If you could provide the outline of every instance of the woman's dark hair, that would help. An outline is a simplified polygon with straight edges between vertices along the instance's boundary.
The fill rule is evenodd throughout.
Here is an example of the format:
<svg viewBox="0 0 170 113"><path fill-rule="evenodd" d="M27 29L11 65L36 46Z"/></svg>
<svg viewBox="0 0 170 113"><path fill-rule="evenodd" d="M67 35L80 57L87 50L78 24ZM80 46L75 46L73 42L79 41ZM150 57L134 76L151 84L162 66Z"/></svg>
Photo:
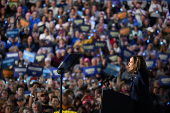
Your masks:
<svg viewBox="0 0 170 113"><path fill-rule="evenodd" d="M88 10L89 9L90 11L90 8L86 8L83 13L84 16L88 15L85 13L87 9ZM91 18L92 15L91 10L90 12L89 10L90 14L89 14Z"/></svg>
<svg viewBox="0 0 170 113"><path fill-rule="evenodd" d="M77 113L87 113L87 109L83 106L80 106L78 110L77 109Z"/></svg>
<svg viewBox="0 0 170 113"><path fill-rule="evenodd" d="M147 71L147 67L144 59L142 56L138 56L134 55L135 56L130 57L134 59L134 68L133 73L135 74L139 73L137 71L138 69L142 69L143 71ZM138 65L137 62L137 58L138 60Z"/></svg>
<svg viewBox="0 0 170 113"><path fill-rule="evenodd" d="M6 18L7 13L6 12L5 7L3 7L0 9L3 10L1 9L4 8L5 12L5 14L4 14ZM0 11L0 13L0 18L2 15Z"/></svg>
<svg viewBox="0 0 170 113"><path fill-rule="evenodd" d="M30 35L27 37L27 41L30 36L32 39L32 43L34 43L34 39L32 35Z"/></svg>
<svg viewBox="0 0 170 113"><path fill-rule="evenodd" d="M43 15L41 16L41 20L42 22L42 18L45 17L47 21L47 19L45 15Z"/></svg>

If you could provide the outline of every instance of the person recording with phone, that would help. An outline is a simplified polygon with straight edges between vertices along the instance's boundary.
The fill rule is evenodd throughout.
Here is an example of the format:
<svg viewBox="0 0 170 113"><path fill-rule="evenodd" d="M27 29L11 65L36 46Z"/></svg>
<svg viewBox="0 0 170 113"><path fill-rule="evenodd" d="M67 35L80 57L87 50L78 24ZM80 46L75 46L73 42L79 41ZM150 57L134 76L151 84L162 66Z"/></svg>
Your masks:
<svg viewBox="0 0 170 113"><path fill-rule="evenodd" d="M130 59L130 60L128 64L129 70L132 71L132 79L133 79L130 87L131 97L133 99L137 101L136 109L138 113L152 113L154 109L153 107L153 103L149 90L149 72L148 72L144 58L141 56L132 56Z"/></svg>

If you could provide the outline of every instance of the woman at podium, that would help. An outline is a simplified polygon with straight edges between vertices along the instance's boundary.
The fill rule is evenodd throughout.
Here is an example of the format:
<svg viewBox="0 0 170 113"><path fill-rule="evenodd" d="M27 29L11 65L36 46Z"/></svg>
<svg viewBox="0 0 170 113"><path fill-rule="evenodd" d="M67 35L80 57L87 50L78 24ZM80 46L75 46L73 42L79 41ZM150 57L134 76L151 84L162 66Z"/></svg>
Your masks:
<svg viewBox="0 0 170 113"><path fill-rule="evenodd" d="M130 71L132 71L133 75L132 73L132 83L130 89L131 94L131 98L137 101L138 104L137 105L135 109L138 111L135 113L152 113L153 111L153 100L152 102L151 96L149 90L149 72L147 70L146 64L144 59L142 58L144 57L138 56L132 56L130 59L129 64L128 62L128 67Z"/></svg>

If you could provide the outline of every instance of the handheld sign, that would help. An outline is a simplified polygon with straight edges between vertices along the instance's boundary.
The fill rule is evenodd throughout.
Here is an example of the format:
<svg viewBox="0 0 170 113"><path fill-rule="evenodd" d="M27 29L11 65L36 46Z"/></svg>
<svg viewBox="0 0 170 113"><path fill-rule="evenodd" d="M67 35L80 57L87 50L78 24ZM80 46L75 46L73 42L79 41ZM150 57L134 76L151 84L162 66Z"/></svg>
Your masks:
<svg viewBox="0 0 170 113"><path fill-rule="evenodd" d="M38 31L40 32L44 32L44 29L47 27L44 25L40 25L42 26L38 26Z"/></svg>
<svg viewBox="0 0 170 113"><path fill-rule="evenodd" d="M6 56L7 60L9 58L14 58L15 60L19 60L19 52L8 52L7 54L6 52Z"/></svg>
<svg viewBox="0 0 170 113"><path fill-rule="evenodd" d="M57 73L58 68L51 68L51 71L53 75L52 74L52 78L56 78L61 76Z"/></svg>
<svg viewBox="0 0 170 113"><path fill-rule="evenodd" d="M31 94L31 91L25 91L25 94Z"/></svg>
<svg viewBox="0 0 170 113"><path fill-rule="evenodd" d="M6 33L7 36L6 36L8 40L9 37L14 38L19 37L19 31L17 30L7 30Z"/></svg>
<svg viewBox="0 0 170 113"><path fill-rule="evenodd" d="M73 19L73 27L79 27L79 26L84 24L84 19L82 18L78 18L80 19Z"/></svg>
<svg viewBox="0 0 170 113"><path fill-rule="evenodd" d="M105 74L106 73L110 75L113 75L117 77L118 77L118 74L120 70L120 67L115 65L109 64L108 64L105 70Z"/></svg>
<svg viewBox="0 0 170 113"><path fill-rule="evenodd" d="M34 76L39 77L42 75L43 71L43 67L39 66L33 66L29 65L27 68L27 69L26 73L30 76Z"/></svg>
<svg viewBox="0 0 170 113"><path fill-rule="evenodd" d="M113 62L117 61L117 55L110 55L108 56L107 57L107 58L109 62Z"/></svg>
<svg viewBox="0 0 170 113"><path fill-rule="evenodd" d="M118 15L119 21L120 21L124 19L128 18L128 13L125 11L121 11L123 12L119 12Z"/></svg>
<svg viewBox="0 0 170 113"><path fill-rule="evenodd" d="M95 41L94 45L95 43L95 49L100 49L98 48L106 49L107 45L106 47L106 42L104 41Z"/></svg>
<svg viewBox="0 0 170 113"><path fill-rule="evenodd" d="M95 76L97 74L98 74L97 66L92 66L90 67L85 67L83 68L83 72L86 77Z"/></svg>
<svg viewBox="0 0 170 113"><path fill-rule="evenodd" d="M44 68L43 71L43 77L47 79L50 78L50 74L51 72L48 68Z"/></svg>
<svg viewBox="0 0 170 113"><path fill-rule="evenodd" d="M1 78L5 78L3 77L8 78L12 78L14 73L13 69L3 68L2 70L2 74Z"/></svg>
<svg viewBox="0 0 170 113"><path fill-rule="evenodd" d="M44 61L44 60L46 56L46 54L36 54L36 58L35 58L38 62L43 61Z"/></svg>
<svg viewBox="0 0 170 113"><path fill-rule="evenodd" d="M157 61L159 59L163 61L168 61L168 59L170 55L165 53L158 53L157 56Z"/></svg>
<svg viewBox="0 0 170 113"><path fill-rule="evenodd" d="M83 32L88 33L90 32L91 26L89 25L80 25L79 28L79 32Z"/></svg>
<svg viewBox="0 0 170 113"><path fill-rule="evenodd" d="M23 18L20 18L19 21L19 23L23 28L28 27L29 27L30 23L31 22L29 22Z"/></svg>
<svg viewBox="0 0 170 113"><path fill-rule="evenodd" d="M95 45L93 44L84 44L83 47L85 53L88 52L93 52L95 49Z"/></svg>
<svg viewBox="0 0 170 113"><path fill-rule="evenodd" d="M159 85L162 86L170 86L170 77L168 76L163 76L159 78Z"/></svg>
<svg viewBox="0 0 170 113"><path fill-rule="evenodd" d="M15 59L13 58L8 58L10 59L6 59L2 60L2 68L6 68L12 65L13 67L15 64Z"/></svg>
<svg viewBox="0 0 170 113"><path fill-rule="evenodd" d="M121 56L129 60L130 58L134 53L131 51L127 49L123 49L120 54Z"/></svg>
<svg viewBox="0 0 170 113"><path fill-rule="evenodd" d="M156 64L155 66L156 61L154 60L146 60L145 63L146 61L146 65L148 69L151 69L156 68Z"/></svg>
<svg viewBox="0 0 170 113"><path fill-rule="evenodd" d="M62 110L62 113L78 113L74 111ZM53 112L56 113L61 113L59 111L55 111L57 112Z"/></svg>
<svg viewBox="0 0 170 113"><path fill-rule="evenodd" d="M18 7L18 3L16 2L10 2L8 3L10 8L14 5L14 6Z"/></svg>
<svg viewBox="0 0 170 113"><path fill-rule="evenodd" d="M109 38L118 38L119 34L119 31L114 30L116 31L111 30L109 31L108 32Z"/></svg>
<svg viewBox="0 0 170 113"><path fill-rule="evenodd" d="M23 67L14 67L14 77L17 78L20 76L24 76L26 73L27 68Z"/></svg>
<svg viewBox="0 0 170 113"><path fill-rule="evenodd" d="M29 51L24 50L23 57L23 59L25 59L29 61L30 62L34 63L35 57L35 53L27 52Z"/></svg>
<svg viewBox="0 0 170 113"><path fill-rule="evenodd" d="M123 27L125 28L121 28L119 31L121 37L125 37L130 35L128 34L131 34L131 28L129 27Z"/></svg>

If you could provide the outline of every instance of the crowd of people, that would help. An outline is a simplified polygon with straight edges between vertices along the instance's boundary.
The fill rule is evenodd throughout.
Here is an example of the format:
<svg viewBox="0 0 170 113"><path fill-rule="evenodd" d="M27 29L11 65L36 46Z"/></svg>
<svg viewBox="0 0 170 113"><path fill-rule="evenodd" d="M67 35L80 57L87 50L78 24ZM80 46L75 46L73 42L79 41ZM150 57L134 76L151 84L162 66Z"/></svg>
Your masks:
<svg viewBox="0 0 170 113"><path fill-rule="evenodd" d="M111 84L108 87L119 93L130 96L130 89L132 74L128 68L128 63L129 59L125 58L121 53L125 49L132 52L135 55L143 56L145 60L150 61L154 60L156 63L153 68L147 68L150 73L149 82L150 80L149 90L152 97L155 108L155 113L170 113L170 98L170 84L162 85L161 77L164 77L164 80L169 82L170 70L170 58L163 60L157 57L158 54L169 55L170 51L170 25L169 10L167 1L161 0L142 1L138 0L131 1L111 0L27 0L1 0L0 7L0 65L0 73L1 77L0 82L0 113L52 113L60 110L60 101L62 101L62 110L74 111L78 113L99 113L100 111L102 89L106 87L103 82L110 74L105 71L108 67L108 64L121 68L116 77L108 82ZM79 58L77 63L73 66L69 72L65 73L63 79L62 94L60 94L60 77L54 77L52 69L57 68L69 53L81 53L81 57ZM18 67L26 68L30 66L40 66L44 68L41 76L34 76L34 74L26 73L23 75L14 76L15 70L11 76L5 76L3 70L12 70ZM15 59L15 64L11 64L4 68L3 63L9 53L18 53L18 59ZM121 36L120 32L116 37L110 36L108 31L118 31L125 27L129 27L132 31L126 36ZM88 51L84 49L84 45L92 45L96 42L106 42L106 48L95 48ZM37 55L43 55L46 56L37 61L32 62L28 59L24 57L25 52ZM87 75L83 68L100 67L103 73L98 73L88 76ZM83 32L78 25L77 27L73 21L77 19L83 19L83 25L90 26L88 32ZM124 11L127 12L128 17L120 21L119 13ZM16 31L19 33L14 35L7 33ZM48 77L43 73L49 71L50 73ZM114 59L109 59L110 56L115 56ZM60 100L60 95L62 95L62 100Z"/></svg>

